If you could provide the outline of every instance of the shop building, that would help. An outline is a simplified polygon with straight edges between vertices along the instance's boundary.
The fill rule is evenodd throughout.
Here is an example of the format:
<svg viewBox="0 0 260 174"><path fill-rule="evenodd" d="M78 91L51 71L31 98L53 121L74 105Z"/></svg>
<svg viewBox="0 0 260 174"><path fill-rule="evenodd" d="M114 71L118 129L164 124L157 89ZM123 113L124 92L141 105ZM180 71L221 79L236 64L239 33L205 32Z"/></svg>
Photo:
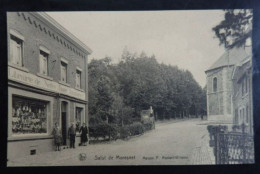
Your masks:
<svg viewBox="0 0 260 174"><path fill-rule="evenodd" d="M76 123L77 130L84 121L88 126L88 73L87 66L88 56L93 51L44 12L7 12L8 61L8 149L7 156L8 160L23 156L36 154L54 150L52 131L54 124L57 122L61 128L63 139L63 145L67 146L69 142L67 133L71 123ZM76 145L78 145L80 138L78 133L76 140Z"/></svg>

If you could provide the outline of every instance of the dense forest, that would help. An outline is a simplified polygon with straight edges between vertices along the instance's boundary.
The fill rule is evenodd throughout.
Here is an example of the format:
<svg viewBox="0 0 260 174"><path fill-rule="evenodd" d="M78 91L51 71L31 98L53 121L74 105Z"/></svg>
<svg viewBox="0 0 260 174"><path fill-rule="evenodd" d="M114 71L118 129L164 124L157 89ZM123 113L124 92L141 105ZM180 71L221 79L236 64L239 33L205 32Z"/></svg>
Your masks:
<svg viewBox="0 0 260 174"><path fill-rule="evenodd" d="M99 123L105 121L109 123L117 124L123 126L131 123L140 117L140 110L147 109L151 106L153 107L155 115L155 119L161 119L181 118L195 116L206 113L206 88L202 89L198 83L194 79L192 74L187 70L180 69L176 66L162 64L158 63L154 55L152 56L148 56L143 52L139 55L133 54L125 50L124 50L120 61L116 64L111 64L111 58L107 57L102 59L92 59L88 66L89 76L89 106L90 124Z"/></svg>

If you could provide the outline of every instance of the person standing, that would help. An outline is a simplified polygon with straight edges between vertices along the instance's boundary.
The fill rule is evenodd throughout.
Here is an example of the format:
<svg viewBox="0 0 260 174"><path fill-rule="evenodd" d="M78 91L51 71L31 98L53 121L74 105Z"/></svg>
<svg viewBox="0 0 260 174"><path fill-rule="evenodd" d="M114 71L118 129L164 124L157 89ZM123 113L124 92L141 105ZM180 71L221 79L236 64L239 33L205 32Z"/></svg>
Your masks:
<svg viewBox="0 0 260 174"><path fill-rule="evenodd" d="M86 125L84 122L83 125L81 127L79 132L81 133L81 145L87 146L86 145L87 140L88 142L87 133L88 135L88 130Z"/></svg>
<svg viewBox="0 0 260 174"><path fill-rule="evenodd" d="M60 146L62 142L62 138L61 131L57 122L56 122L52 132L52 134L54 137L54 143L56 147L56 151L60 151L60 149L61 151Z"/></svg>
<svg viewBox="0 0 260 174"><path fill-rule="evenodd" d="M75 144L76 130L74 124L75 123L72 123L68 131L68 135L70 140L70 148L75 148Z"/></svg>

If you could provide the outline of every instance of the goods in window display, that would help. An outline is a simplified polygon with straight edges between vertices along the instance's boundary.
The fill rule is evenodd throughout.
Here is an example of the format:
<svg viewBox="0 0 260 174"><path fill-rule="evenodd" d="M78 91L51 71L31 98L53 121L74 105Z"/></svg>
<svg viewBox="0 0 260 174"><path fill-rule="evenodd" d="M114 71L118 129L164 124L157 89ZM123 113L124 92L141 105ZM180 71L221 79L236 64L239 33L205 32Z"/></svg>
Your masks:
<svg viewBox="0 0 260 174"><path fill-rule="evenodd" d="M46 106L47 106L46 102L19 97L14 96L16 97L13 97L13 107L12 112L13 110L12 117L12 130L13 134L26 134L43 133L47 133L47 123L46 125L47 119L47 110Z"/></svg>

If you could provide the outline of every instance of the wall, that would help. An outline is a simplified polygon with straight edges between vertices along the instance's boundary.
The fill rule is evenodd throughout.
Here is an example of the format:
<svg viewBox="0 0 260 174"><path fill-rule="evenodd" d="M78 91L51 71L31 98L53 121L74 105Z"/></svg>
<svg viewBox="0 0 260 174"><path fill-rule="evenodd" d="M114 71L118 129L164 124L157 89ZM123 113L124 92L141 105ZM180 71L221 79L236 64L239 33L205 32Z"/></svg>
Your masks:
<svg viewBox="0 0 260 174"><path fill-rule="evenodd" d="M59 82L60 78L60 58L63 57L69 62L67 69L68 73L67 74L68 82L72 88L75 88L76 76L75 71L76 73L76 67L80 67L83 71L81 74L82 85L82 89L85 89L85 78L86 80L84 69L84 56L86 55L81 56L75 51L73 51L62 43L66 41L69 45L69 43L64 37L60 36L57 38L51 34L55 32L45 24L28 13L23 13L27 16L25 18L20 12L20 17L17 12L8 12L7 15L7 30L9 34L10 29L16 30L19 33L24 36L24 66L28 69L30 73L37 75L39 71L39 47L42 46L46 47L50 51L48 67L49 75L54 81ZM75 49L79 50L70 43L69 47L71 46ZM8 50L10 49L9 44L9 38L8 41ZM37 25L35 25L33 21L37 21ZM57 37L60 34L55 33ZM7 36L10 38L10 35ZM29 21L28 16L30 19Z"/></svg>
<svg viewBox="0 0 260 174"><path fill-rule="evenodd" d="M83 113L87 118L87 106L80 101L80 103L70 100L70 97L66 97L66 99L60 98L58 94L53 94L53 92L45 92L48 94L42 94L43 90L37 89L40 93L30 91L32 87L31 87L16 83L10 80L10 84L8 88L8 111L8 159L17 158L23 156L30 155L30 150L36 147L37 153L41 153L55 150L54 149L53 138L51 134L55 121L61 124L60 109L61 111L60 105L61 101L68 101L68 115L67 128L75 119L75 105L78 105L84 109ZM60 79L60 67L61 57L65 58L68 61L67 74L68 83L71 88L75 88L76 72L76 68L78 67L82 69L81 78L81 87L85 92L85 87L87 84L87 70L85 64L87 61L87 56L80 50L58 33L34 16L28 13L7 12L8 49L8 53L10 53L9 41L10 37L9 33L11 29L19 33L24 37L23 48L24 52L23 61L24 67L28 69L29 73L36 75L39 73L39 47L41 46L45 47L50 51L48 67L49 75L54 81L59 83ZM23 135L19 137L12 136L11 123L12 119L12 95L14 94L49 101L48 126L48 130L47 134L35 135L33 136ZM76 145L77 147L81 137L77 137L75 146ZM14 88L13 85L19 86ZM87 99L87 92L86 94L86 101Z"/></svg>
<svg viewBox="0 0 260 174"><path fill-rule="evenodd" d="M206 73L207 77L207 100L208 110L208 115L222 115L231 114L231 84L232 86L231 79L231 75L233 70L233 66L228 67L230 68L224 67L222 67L217 69L211 70ZM217 77L217 90L215 93L213 90L213 78Z"/></svg>
<svg viewBox="0 0 260 174"><path fill-rule="evenodd" d="M252 78L251 67L250 62L248 62L245 64L240 68L238 70L237 74L240 74L234 79L233 84L234 91L232 100L233 104L233 118L234 124L239 124L239 125L243 123L243 115L240 115L240 110L244 109L245 111L245 117L246 115L246 108L248 105L248 117L249 119L247 124L249 125L249 132L252 133L253 133L253 121L252 102ZM243 95L242 94L242 82L245 77L249 78L248 79L247 83L248 87L248 92ZM238 114L238 122L235 122L235 110L237 110Z"/></svg>

